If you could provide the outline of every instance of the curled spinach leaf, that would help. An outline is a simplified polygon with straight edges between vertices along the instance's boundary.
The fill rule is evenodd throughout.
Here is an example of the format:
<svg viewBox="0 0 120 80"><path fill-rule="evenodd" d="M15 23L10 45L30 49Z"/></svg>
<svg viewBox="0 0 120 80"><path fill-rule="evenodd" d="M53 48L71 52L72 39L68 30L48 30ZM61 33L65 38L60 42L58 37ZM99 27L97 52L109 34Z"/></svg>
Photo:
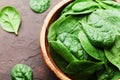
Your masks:
<svg viewBox="0 0 120 80"><path fill-rule="evenodd" d="M32 77L32 70L29 66L22 64L18 64L14 66L11 72L11 79L14 80L33 80Z"/></svg>
<svg viewBox="0 0 120 80"><path fill-rule="evenodd" d="M58 34L57 40L59 40L67 47L65 48L69 48L68 49L77 59L82 60L87 60L88 55L87 54L82 47L80 42L78 38L75 36L71 34L67 33L63 33L59 35Z"/></svg>
<svg viewBox="0 0 120 80"><path fill-rule="evenodd" d="M3 30L4 29L6 31L15 33L17 36L19 27L20 26L21 20L20 16L16 9L10 6L7 6L3 8L0 12L0 24Z"/></svg>
<svg viewBox="0 0 120 80"><path fill-rule="evenodd" d="M98 4L95 2L91 0L82 0L84 1L80 0L82 1L76 3L72 6L72 10L76 12L80 12L81 10L81 12L89 9L94 9L98 8Z"/></svg>
<svg viewBox="0 0 120 80"><path fill-rule="evenodd" d="M65 59L63 60L65 60L69 63L73 61L79 60L78 59L74 57L70 51L65 47L61 41L51 41L50 44L53 49L63 58Z"/></svg>
<svg viewBox="0 0 120 80"><path fill-rule="evenodd" d="M104 59L104 55L103 51L94 47L89 41L87 37L83 31L80 31L78 37L81 43L81 44L86 52L92 57L98 60L99 60L103 61Z"/></svg>
<svg viewBox="0 0 120 80"><path fill-rule="evenodd" d="M98 10L98 4L95 2L91 0L75 0L73 3L66 7L67 8L63 10L62 14L65 15L72 15L85 14L90 13L96 10L97 8ZM90 3L92 4L89 4Z"/></svg>
<svg viewBox="0 0 120 80"><path fill-rule="evenodd" d="M52 47L49 47L50 51L51 54L53 59L58 66L63 72L68 73L69 73L66 69L66 68L69 63L65 60L64 59L63 57L62 57L58 54L57 53Z"/></svg>
<svg viewBox="0 0 120 80"><path fill-rule="evenodd" d="M114 65L120 70L120 36L117 36L116 39L115 43L112 47L111 49L105 49L105 53L106 57L109 61L110 62Z"/></svg>

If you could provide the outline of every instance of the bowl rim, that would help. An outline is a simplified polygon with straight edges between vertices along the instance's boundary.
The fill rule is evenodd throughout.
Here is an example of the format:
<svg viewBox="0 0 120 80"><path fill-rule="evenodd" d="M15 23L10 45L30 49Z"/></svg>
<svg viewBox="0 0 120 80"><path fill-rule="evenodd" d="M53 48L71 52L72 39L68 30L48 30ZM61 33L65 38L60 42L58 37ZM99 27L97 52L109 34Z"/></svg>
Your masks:
<svg viewBox="0 0 120 80"><path fill-rule="evenodd" d="M46 37L46 34L48 26L50 23L49 22L53 16L57 11L58 10L68 3L72 1L73 0L62 0L62 1L58 3L55 7L53 7L46 17L44 21L43 25L40 32L40 51L43 59L48 68L61 80L72 80L66 75L64 75L66 74L62 72L55 63L52 58L50 54L50 53L47 52L48 48L47 46L46 48L47 43L46 45L46 39L45 41Z"/></svg>

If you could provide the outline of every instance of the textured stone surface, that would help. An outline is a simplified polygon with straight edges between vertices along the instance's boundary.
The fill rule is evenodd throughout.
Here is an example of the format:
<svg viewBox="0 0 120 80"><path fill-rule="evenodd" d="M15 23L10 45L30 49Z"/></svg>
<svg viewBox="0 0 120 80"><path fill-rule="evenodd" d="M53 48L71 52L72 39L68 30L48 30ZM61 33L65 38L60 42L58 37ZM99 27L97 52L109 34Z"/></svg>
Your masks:
<svg viewBox="0 0 120 80"><path fill-rule="evenodd" d="M20 27L18 36L15 35L11 33L4 31L0 28L0 80L11 80L10 77L10 72L14 65L21 63L23 63L29 65L33 70L33 72L34 80L57 80L57 79L53 73L48 69L44 63L42 58L40 54L39 47L39 35L41 27L43 23L43 21L45 17L51 9L53 7L59 2L62 0L51 0L52 2L50 8L45 12L41 14L34 13L29 7L29 0L0 0L0 9L5 6L9 6L8 5L15 7L19 12L21 16L22 20L21 26Z"/></svg>

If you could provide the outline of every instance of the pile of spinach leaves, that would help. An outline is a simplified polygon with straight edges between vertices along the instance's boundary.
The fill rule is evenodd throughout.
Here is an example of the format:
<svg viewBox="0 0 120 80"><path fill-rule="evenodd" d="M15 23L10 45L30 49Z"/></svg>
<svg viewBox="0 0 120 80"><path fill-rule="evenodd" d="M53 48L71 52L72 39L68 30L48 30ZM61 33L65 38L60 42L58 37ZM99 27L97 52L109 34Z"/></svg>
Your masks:
<svg viewBox="0 0 120 80"><path fill-rule="evenodd" d="M64 8L60 14L60 17L53 23L51 25L49 29L48 36L48 41L51 54L54 60L60 69L65 73L75 80L102 80L118 80L120 77L120 4L111 0L74 0L74 1Z"/></svg>

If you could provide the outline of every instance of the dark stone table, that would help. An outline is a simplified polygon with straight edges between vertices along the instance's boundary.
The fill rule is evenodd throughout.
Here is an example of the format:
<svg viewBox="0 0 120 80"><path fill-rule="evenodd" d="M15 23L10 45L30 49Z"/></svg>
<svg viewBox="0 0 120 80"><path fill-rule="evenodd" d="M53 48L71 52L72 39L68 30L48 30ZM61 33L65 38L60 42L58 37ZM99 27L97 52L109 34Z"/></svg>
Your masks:
<svg viewBox="0 0 120 80"><path fill-rule="evenodd" d="M19 12L21 16L22 20L22 22L19 31L18 36L15 35L11 33L9 33L5 31L0 28L0 80L11 80L10 76L10 72L14 65L21 63L25 64L29 66L33 69L33 74L34 80L58 80L54 74L48 69L44 63L44 62L40 54L39 41L40 30L43 24L43 22L45 18L48 13L55 5L61 1L62 0L51 0L51 5L49 9L45 12L41 14L34 13L29 7L29 0L0 0L0 9L5 6L12 6L16 8Z"/></svg>

